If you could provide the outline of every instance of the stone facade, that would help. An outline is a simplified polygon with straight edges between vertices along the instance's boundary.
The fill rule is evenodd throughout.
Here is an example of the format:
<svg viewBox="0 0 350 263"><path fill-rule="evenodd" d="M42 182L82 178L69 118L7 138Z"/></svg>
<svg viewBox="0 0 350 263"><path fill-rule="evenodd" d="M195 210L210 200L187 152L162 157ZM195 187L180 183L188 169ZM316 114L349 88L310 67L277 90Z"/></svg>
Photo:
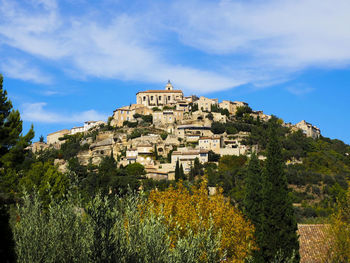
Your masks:
<svg viewBox="0 0 350 263"><path fill-rule="evenodd" d="M309 123L304 120L301 121L295 125L298 128L302 130L304 134L308 137L313 137L311 138L315 139L320 137L320 129L318 127L314 126L313 125Z"/></svg>
<svg viewBox="0 0 350 263"><path fill-rule="evenodd" d="M152 110L145 106L141 104L133 104L129 106L125 106L117 109L113 112L113 118L111 122L111 126L118 127L122 127L124 122L124 121L128 121L132 122L137 120L134 117L135 114L146 115L150 115L152 114Z"/></svg>
<svg viewBox="0 0 350 263"><path fill-rule="evenodd" d="M243 106L248 106L248 104L244 102L236 101L233 102L228 100L223 100L219 105L220 108L226 109L228 110L230 114L236 114L237 108Z"/></svg>
<svg viewBox="0 0 350 263"><path fill-rule="evenodd" d="M150 90L139 92L138 92L136 96L137 104L141 104L145 106L150 108L157 107L162 107L168 105L175 105L178 101L183 100L184 95L182 91L180 90L174 90L173 87L169 81L164 90Z"/></svg>
<svg viewBox="0 0 350 263"><path fill-rule="evenodd" d="M47 137L47 144L51 145L58 144L63 144L61 143L63 142L58 139L64 137L64 135L66 135L70 134L70 130L66 129L64 129L62 130L48 134Z"/></svg>
<svg viewBox="0 0 350 263"><path fill-rule="evenodd" d="M218 99L210 99L203 96L202 96L194 103L198 104L198 109L204 111L211 112L211 105L218 105Z"/></svg>
<svg viewBox="0 0 350 263"><path fill-rule="evenodd" d="M218 136L214 136L212 137L200 137L198 143L200 151L201 150L206 150L210 151L210 150L218 154L220 153L221 143L221 138Z"/></svg>
<svg viewBox="0 0 350 263"><path fill-rule="evenodd" d="M161 111L155 111L152 113L153 119L153 124L156 125L165 125L181 122L183 118L183 110L165 110Z"/></svg>
<svg viewBox="0 0 350 263"><path fill-rule="evenodd" d="M188 150L184 151L174 151L172 154L171 158L171 162L174 166L176 163L178 159L181 166L182 163L185 174L186 173L188 173L193 165L196 158L198 158L198 159L200 163L204 163L208 162L208 151L206 150Z"/></svg>

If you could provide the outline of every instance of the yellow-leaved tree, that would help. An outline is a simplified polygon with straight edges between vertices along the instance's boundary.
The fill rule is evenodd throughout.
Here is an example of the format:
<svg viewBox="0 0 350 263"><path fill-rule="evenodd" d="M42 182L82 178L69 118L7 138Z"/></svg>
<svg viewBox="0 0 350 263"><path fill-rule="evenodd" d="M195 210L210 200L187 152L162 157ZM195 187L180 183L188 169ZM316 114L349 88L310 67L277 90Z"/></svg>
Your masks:
<svg viewBox="0 0 350 263"><path fill-rule="evenodd" d="M350 186L346 193L345 197L338 201L338 206L336 212L332 215L331 219L330 230L330 252L331 262L350 262Z"/></svg>
<svg viewBox="0 0 350 263"><path fill-rule="evenodd" d="M220 249L221 253L226 254L226 258L231 262L243 262L251 253L256 247L254 240L254 228L252 224L244 218L242 213L229 202L222 194L223 190L219 189L216 195L208 196L207 180L203 180L199 187L192 186L190 189L186 188L181 181L174 187L170 187L164 191L159 191L153 190L148 199L147 206L157 214L162 214L169 230L169 235L174 245L178 237L196 233L202 229L208 228L212 225L216 234L221 234L221 244Z"/></svg>

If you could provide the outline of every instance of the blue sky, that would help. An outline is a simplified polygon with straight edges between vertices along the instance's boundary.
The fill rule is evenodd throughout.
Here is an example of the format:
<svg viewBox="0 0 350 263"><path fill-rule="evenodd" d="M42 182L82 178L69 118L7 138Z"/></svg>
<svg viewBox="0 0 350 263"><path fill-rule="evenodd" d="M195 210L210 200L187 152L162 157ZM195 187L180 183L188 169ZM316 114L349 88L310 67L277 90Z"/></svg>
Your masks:
<svg viewBox="0 0 350 263"><path fill-rule="evenodd" d="M29 0L25 1L0 0L0 72L5 76L4 84L15 107L20 110L26 131L33 122L37 137L61 129L80 125L87 120L106 120L116 108L135 102L136 91L150 89L162 89L169 78L176 89L182 89L186 95L195 94L221 99L242 100L248 102L253 109L276 115L288 122L296 123L303 119L319 127L323 135L350 143L350 124L348 114L350 94L350 2L346 0L286 0L282 1L240 0L205 1L185 0L172 1L152 0L113 0L90 1L82 0Z"/></svg>

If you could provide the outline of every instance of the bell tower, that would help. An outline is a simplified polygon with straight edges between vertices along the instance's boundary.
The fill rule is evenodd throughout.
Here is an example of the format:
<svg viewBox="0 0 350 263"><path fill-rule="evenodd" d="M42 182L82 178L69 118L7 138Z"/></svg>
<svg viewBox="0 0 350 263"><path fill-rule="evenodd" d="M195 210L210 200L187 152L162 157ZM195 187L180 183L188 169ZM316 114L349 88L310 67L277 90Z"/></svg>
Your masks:
<svg viewBox="0 0 350 263"><path fill-rule="evenodd" d="M165 90L173 90L173 87L169 79L165 87Z"/></svg>

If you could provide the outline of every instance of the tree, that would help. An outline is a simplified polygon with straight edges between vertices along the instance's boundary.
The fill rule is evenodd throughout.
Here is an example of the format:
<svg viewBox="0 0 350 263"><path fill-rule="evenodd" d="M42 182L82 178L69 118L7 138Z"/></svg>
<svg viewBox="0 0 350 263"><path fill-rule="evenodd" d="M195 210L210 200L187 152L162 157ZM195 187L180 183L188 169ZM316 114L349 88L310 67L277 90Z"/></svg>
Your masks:
<svg viewBox="0 0 350 263"><path fill-rule="evenodd" d="M22 135L22 121L20 118L20 114L18 110L12 110L12 103L7 97L7 91L3 89L3 77L0 73L0 168L17 168L23 161L25 157L26 150L25 149L30 145L34 135L33 125L26 135Z"/></svg>
<svg viewBox="0 0 350 263"><path fill-rule="evenodd" d="M12 194L14 194L18 184L19 171L23 164L28 151L25 149L30 145L34 135L33 125L25 136L22 133L22 122L19 111L13 109L12 103L7 96L7 92L3 87L3 77L0 73L0 194L1 198L0 203L0 225L1 229L0 258L5 262L10 262L14 261L13 241L11 231L9 225L9 205L14 202Z"/></svg>
<svg viewBox="0 0 350 263"><path fill-rule="evenodd" d="M185 180L186 178L185 174L184 173L183 165L181 163L180 167L180 171L179 176L180 174L180 179Z"/></svg>
<svg viewBox="0 0 350 263"><path fill-rule="evenodd" d="M245 178L245 188L244 207L244 211L246 215L251 221L255 228L255 234L257 245L259 246L261 241L262 219L262 201L263 197L262 188L262 172L259 161L255 153L253 153L250 161L248 167L247 174ZM261 255L261 251L254 251L253 256L255 262L263 262Z"/></svg>
<svg viewBox="0 0 350 263"><path fill-rule="evenodd" d="M350 188L348 188L347 192L343 198L338 198L338 203L336 209L334 213L331 217L331 222L329 230L329 234L328 236L329 240L324 240L328 242L327 243L331 244L330 251L330 258L331 258L330 262L350 262Z"/></svg>
<svg viewBox="0 0 350 263"><path fill-rule="evenodd" d="M157 144L155 144L154 147L154 152L155 160L158 160L159 158L157 147Z"/></svg>
<svg viewBox="0 0 350 263"><path fill-rule="evenodd" d="M139 163L136 162L136 163L129 164L126 168L126 172L128 176L133 176L137 178L141 177L146 174L146 172L143 165Z"/></svg>
<svg viewBox="0 0 350 263"><path fill-rule="evenodd" d="M43 143L44 142L44 138L42 134L39 139L40 140L38 141Z"/></svg>
<svg viewBox="0 0 350 263"><path fill-rule="evenodd" d="M30 170L26 171L24 175L20 180L19 184L23 188L29 193L38 192L39 195L45 206L47 207L51 202L56 201L64 197L68 190L70 186L70 181L66 175L59 172L56 166L49 162L44 163L40 162L32 163Z"/></svg>
<svg viewBox="0 0 350 263"><path fill-rule="evenodd" d="M246 113L248 114L252 113L252 109L248 106L241 106L237 107L235 116L239 118L244 117L242 116Z"/></svg>
<svg viewBox="0 0 350 263"><path fill-rule="evenodd" d="M277 136L277 126L276 122L271 122L269 129L269 140L267 148L267 158L263 174L263 195L262 204L263 208L262 215L262 223L261 236L257 233L260 238L260 247L264 261L265 262L271 262L277 253L281 253L285 259L292 257L294 252L296 256L296 261L299 260L299 247L297 231L297 226L294 214L292 203L289 198L287 180L284 171L284 164L281 149L281 145Z"/></svg>
<svg viewBox="0 0 350 263"><path fill-rule="evenodd" d="M211 131L215 134L221 134L225 132L225 125L223 123L217 122L213 122L211 127Z"/></svg>
<svg viewBox="0 0 350 263"><path fill-rule="evenodd" d="M195 235L203 229L209 229L211 224L213 225L214 234L212 238L221 232L221 238L220 251L221 255L226 255L226 262L243 262L251 254L251 250L256 248L253 236L254 228L250 222L246 220L240 211L232 205L222 193L222 189L219 189L217 194L213 196L208 196L207 180L203 180L198 189L195 185L188 189L182 184L178 183L175 188L171 186L165 191L160 191L152 190L145 207L150 207L155 213L163 215L163 221L167 226L169 237L174 245L178 238ZM211 262L221 262L219 259ZM183 263L188 261L179 261Z"/></svg>
<svg viewBox="0 0 350 263"><path fill-rule="evenodd" d="M175 181L178 181L179 180L181 175L180 174L180 169L179 160L177 160L175 170Z"/></svg>

